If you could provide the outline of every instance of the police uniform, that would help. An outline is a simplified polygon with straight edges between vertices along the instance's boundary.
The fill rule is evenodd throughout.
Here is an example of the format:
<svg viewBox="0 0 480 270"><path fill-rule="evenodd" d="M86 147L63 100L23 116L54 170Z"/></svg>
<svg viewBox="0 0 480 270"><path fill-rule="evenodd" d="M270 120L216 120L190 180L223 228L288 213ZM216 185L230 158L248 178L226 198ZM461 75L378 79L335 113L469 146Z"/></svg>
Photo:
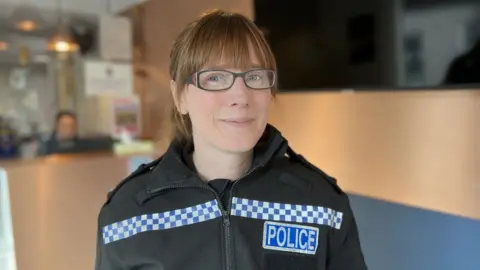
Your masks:
<svg viewBox="0 0 480 270"><path fill-rule="evenodd" d="M367 270L361 249L356 225L347 195L337 186L336 181L298 155L289 147L286 139L273 126L267 126L265 134L254 150L254 159L250 170L237 180L216 179L206 183L197 176L190 154L192 148L173 142L162 158L141 167L119 184L109 195L99 214L96 270L136 269L177 270L203 269L208 270L224 269L229 270L309 269L316 270Z"/></svg>

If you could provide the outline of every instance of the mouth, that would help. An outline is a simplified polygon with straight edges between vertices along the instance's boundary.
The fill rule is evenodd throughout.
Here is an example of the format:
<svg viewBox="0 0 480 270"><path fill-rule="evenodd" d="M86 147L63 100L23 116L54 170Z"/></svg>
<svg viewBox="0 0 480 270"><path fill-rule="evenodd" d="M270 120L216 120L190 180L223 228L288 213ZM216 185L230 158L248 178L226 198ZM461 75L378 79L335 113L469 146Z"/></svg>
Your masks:
<svg viewBox="0 0 480 270"><path fill-rule="evenodd" d="M247 124L252 122L255 120L252 118L232 118L230 119L222 119L221 121L226 123L233 124Z"/></svg>

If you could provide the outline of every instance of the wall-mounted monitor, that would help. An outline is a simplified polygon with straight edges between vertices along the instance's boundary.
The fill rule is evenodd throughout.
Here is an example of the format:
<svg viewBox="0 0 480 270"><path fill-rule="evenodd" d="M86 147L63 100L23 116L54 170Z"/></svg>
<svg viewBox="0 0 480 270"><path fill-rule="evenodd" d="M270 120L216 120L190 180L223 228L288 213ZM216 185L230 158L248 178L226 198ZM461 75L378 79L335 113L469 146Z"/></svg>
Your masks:
<svg viewBox="0 0 480 270"><path fill-rule="evenodd" d="M476 0L306 0L299 1L281 0L255 0L255 22L263 29L277 59L280 89L284 91L359 89L377 90L384 89L401 89L480 88L480 1Z"/></svg>

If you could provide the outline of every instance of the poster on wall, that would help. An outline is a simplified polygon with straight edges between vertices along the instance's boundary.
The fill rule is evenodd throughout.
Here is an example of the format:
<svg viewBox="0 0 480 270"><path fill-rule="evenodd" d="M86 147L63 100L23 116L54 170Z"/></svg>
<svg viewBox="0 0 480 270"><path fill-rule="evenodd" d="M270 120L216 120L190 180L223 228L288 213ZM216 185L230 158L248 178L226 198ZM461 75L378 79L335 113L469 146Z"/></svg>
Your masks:
<svg viewBox="0 0 480 270"><path fill-rule="evenodd" d="M131 97L114 98L113 103L113 113L114 127L113 136L116 138L121 138L126 135L134 138L139 136L141 132L141 114L140 116L141 109L139 99L135 96L129 96Z"/></svg>
<svg viewBox="0 0 480 270"><path fill-rule="evenodd" d="M84 65L85 89L86 96L111 96L115 97L128 96L133 94L133 68L131 64L127 63L114 63L106 61L86 61Z"/></svg>

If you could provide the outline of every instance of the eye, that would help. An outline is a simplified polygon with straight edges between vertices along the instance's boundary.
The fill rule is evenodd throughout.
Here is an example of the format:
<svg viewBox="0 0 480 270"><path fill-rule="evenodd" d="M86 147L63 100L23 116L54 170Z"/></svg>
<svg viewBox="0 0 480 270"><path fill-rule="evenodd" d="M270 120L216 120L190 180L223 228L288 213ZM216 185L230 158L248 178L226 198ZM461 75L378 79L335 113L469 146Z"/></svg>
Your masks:
<svg viewBox="0 0 480 270"><path fill-rule="evenodd" d="M247 79L250 80L262 80L263 78L263 76L259 74L252 74L248 75Z"/></svg>
<svg viewBox="0 0 480 270"><path fill-rule="evenodd" d="M225 79L225 75L221 74L211 74L210 76L209 74L207 78L206 78L208 81L217 82Z"/></svg>
<svg viewBox="0 0 480 270"><path fill-rule="evenodd" d="M210 76L206 79L212 81L216 81L220 80L218 75L214 75Z"/></svg>

